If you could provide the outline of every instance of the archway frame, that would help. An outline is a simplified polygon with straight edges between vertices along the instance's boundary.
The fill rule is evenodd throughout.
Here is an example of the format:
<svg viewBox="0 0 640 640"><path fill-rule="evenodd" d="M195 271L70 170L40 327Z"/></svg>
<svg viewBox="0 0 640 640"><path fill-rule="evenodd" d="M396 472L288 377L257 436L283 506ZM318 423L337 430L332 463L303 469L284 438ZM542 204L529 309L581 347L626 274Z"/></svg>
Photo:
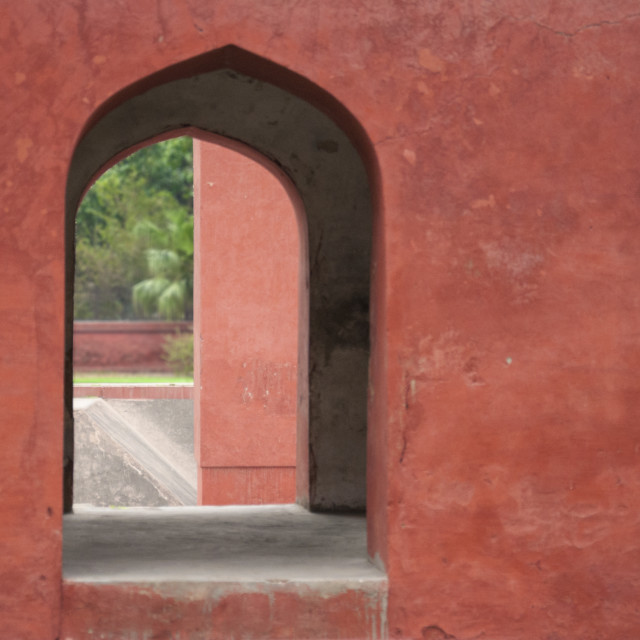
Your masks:
<svg viewBox="0 0 640 640"><path fill-rule="evenodd" d="M377 175L374 149L358 121L334 98L303 77L232 45L169 67L126 88L101 105L84 127L72 159L67 186L66 220L65 427L65 510L71 509L73 462L72 377L74 238L75 212L85 191L102 171L143 145L187 132L196 136L223 142L274 171L289 192L294 185L293 201L302 203L299 322L297 500L313 510L360 511L365 509L367 406L371 245Z"/></svg>

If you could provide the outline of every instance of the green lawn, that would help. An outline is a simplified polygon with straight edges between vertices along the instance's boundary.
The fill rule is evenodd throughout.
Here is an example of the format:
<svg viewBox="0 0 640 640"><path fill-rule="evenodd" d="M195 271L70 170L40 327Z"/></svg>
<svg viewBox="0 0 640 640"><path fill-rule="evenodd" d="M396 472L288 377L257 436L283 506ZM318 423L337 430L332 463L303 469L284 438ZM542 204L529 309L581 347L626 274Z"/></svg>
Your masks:
<svg viewBox="0 0 640 640"><path fill-rule="evenodd" d="M92 373L78 373L74 375L74 383L92 383L96 384L109 383L125 384L146 383L193 383L193 377L176 376L171 374L143 373L94 372Z"/></svg>

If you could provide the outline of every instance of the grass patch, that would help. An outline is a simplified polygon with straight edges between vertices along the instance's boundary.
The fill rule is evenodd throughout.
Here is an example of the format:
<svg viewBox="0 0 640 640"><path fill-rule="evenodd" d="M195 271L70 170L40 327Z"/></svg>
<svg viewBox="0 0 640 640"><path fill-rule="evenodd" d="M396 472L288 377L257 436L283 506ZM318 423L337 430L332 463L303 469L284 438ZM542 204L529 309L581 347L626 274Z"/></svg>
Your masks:
<svg viewBox="0 0 640 640"><path fill-rule="evenodd" d="M177 376L172 374L142 373L102 372L88 372L74 374L74 383L89 384L125 384L148 383L163 383L167 384L178 383L193 383L193 378L190 376Z"/></svg>

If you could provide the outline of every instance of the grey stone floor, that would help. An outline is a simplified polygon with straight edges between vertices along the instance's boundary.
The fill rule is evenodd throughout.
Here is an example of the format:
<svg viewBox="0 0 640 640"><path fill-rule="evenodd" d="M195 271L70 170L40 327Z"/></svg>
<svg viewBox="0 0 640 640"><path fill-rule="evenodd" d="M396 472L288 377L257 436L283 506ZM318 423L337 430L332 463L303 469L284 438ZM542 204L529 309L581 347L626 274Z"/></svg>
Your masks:
<svg viewBox="0 0 640 640"><path fill-rule="evenodd" d="M324 581L352 581L363 584L387 580L385 576L366 559L366 524L364 516L313 514L296 505L271 506L201 507L155 507L107 508L76 506L73 513L64 517L64 580L98 583L129 582L239 582L292 581L309 583Z"/></svg>

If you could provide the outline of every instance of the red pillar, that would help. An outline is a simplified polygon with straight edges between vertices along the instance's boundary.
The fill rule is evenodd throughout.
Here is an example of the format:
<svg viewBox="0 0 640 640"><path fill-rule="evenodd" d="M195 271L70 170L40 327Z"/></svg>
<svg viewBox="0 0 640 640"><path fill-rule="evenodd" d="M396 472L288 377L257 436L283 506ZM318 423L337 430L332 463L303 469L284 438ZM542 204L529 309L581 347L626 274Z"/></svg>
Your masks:
<svg viewBox="0 0 640 640"><path fill-rule="evenodd" d="M296 381L298 296L298 230L293 207L280 181L261 165L239 153L211 143L194 141L195 223L195 241L196 253L194 295L195 377L195 406L196 454L198 461L198 499L200 504L254 504L295 502Z"/></svg>

